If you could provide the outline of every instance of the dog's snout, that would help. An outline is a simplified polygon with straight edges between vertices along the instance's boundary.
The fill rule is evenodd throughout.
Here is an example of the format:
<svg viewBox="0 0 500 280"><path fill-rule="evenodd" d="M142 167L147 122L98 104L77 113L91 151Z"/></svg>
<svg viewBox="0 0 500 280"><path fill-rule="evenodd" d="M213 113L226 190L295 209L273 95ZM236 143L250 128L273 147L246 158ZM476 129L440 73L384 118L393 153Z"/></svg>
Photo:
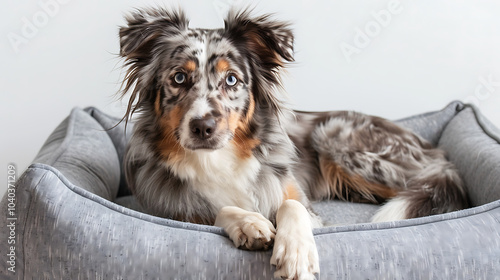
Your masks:
<svg viewBox="0 0 500 280"><path fill-rule="evenodd" d="M194 136L202 140L210 139L215 132L217 124L215 119L212 117L208 117L206 118L194 119L190 122L190 126L191 132Z"/></svg>

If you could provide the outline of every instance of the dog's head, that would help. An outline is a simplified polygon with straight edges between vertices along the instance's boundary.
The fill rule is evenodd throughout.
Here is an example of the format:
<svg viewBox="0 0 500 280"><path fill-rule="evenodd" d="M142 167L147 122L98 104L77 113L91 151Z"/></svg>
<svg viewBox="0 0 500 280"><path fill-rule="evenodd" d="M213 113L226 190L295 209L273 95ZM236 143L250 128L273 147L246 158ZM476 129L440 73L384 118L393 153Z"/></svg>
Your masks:
<svg viewBox="0 0 500 280"><path fill-rule="evenodd" d="M252 119L257 109L279 114L281 103L274 93L280 82L278 73L287 61L293 61L293 36L287 24L270 20L268 15L251 19L248 11L229 13L223 29L192 29L188 27L188 21L182 12L172 12L161 9L138 10L126 17L127 26L120 28L120 55L125 58L128 69L124 84L124 92L132 91L125 119L137 111L151 115L159 125L159 129L164 131L163 139L170 139L168 145L178 145L187 150L208 149L212 150L222 148L230 141L248 141L243 145L251 145L257 141L252 136Z"/></svg>

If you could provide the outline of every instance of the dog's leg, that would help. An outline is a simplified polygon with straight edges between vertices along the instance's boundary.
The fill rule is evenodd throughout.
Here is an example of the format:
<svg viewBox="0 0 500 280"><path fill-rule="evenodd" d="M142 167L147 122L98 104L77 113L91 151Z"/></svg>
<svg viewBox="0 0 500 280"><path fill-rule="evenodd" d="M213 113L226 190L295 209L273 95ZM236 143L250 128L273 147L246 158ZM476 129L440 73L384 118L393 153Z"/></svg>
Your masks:
<svg viewBox="0 0 500 280"><path fill-rule="evenodd" d="M286 279L315 279L314 273L319 273L319 260L316 246L312 231L314 219L305 207L299 202L295 200L286 200L281 206L278 211L276 219L277 229L271 263L276 266L276 271L273 275L277 278L280 277Z"/></svg>
<svg viewBox="0 0 500 280"><path fill-rule="evenodd" d="M250 250L267 249L272 243L276 233L276 231L272 223L262 215L256 212L247 211L238 207L230 206L226 206L221 209L216 217L215 226L222 227L234 243L236 247Z"/></svg>

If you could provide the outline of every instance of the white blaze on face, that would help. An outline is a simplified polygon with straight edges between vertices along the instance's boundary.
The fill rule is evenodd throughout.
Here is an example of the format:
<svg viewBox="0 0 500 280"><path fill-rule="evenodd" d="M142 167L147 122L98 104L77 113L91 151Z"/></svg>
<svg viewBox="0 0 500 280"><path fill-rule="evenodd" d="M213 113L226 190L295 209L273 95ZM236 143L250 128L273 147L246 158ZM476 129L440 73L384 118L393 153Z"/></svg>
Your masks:
<svg viewBox="0 0 500 280"><path fill-rule="evenodd" d="M206 88L206 77L205 73L207 48L206 43L206 35L202 33L202 36L198 38L194 38L191 43L191 49L195 50L197 51L196 56L198 63L196 71L199 75L199 79L196 83L196 91L189 93L197 95L197 97L191 105L191 106L185 114L179 128L180 144L184 147L189 147L191 140L191 135L190 122L194 119L202 118L208 114L213 110L210 105L207 98L208 94L208 90Z"/></svg>

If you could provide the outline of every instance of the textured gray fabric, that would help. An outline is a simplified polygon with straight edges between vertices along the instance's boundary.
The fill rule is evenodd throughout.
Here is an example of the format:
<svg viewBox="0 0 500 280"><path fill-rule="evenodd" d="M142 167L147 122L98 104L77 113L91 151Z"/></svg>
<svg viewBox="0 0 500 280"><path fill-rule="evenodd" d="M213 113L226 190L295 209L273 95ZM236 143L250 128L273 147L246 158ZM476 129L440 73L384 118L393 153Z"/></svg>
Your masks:
<svg viewBox="0 0 500 280"><path fill-rule="evenodd" d="M116 196L118 189L121 162L112 141L104 131L103 127L92 117L81 109L75 108L71 113L55 130L50 136L34 160L34 162L43 163L54 167L63 173L65 177L75 184L100 196L109 200L113 200Z"/></svg>
<svg viewBox="0 0 500 280"><path fill-rule="evenodd" d="M118 159L124 151L125 135L119 125L116 131L101 129L116 120L90 107L84 111L77 109L55 130L37 157L38 163L32 164L16 185L16 274L7 271L8 251L7 242L0 243L0 278L13 279L272 279L273 269L269 263L271 251L252 252L236 249L220 228L179 222L155 217L117 205L121 203L137 210L133 196L117 196L120 173ZM459 103L453 103L443 110L402 120L403 124L446 150L461 172L476 207L447 214L395 222L372 224L365 223L315 229L314 233L319 253L322 279L494 279L500 275L500 202L499 198L500 148L495 128L478 121L480 114ZM333 201L315 203L314 208L333 223L366 222L376 206ZM0 218L0 236L9 236L8 221ZM5 195L0 204L0 211L6 214L8 202Z"/></svg>
<svg viewBox="0 0 500 280"><path fill-rule="evenodd" d="M466 185L472 205L480 205L500 199L500 142L496 139L485 135L484 131L480 124L476 121L476 115L472 108L468 107L462 111L454 118L450 122L444 131L439 143L439 147L443 148L448 154L449 159L457 166ZM458 132L461 132L461 136L457 138Z"/></svg>
<svg viewBox="0 0 500 280"><path fill-rule="evenodd" d="M143 207L142 206L137 200L135 196L131 195L125 195L127 196L123 196L119 197L114 201L115 203L130 209L140 212L145 212Z"/></svg>
<svg viewBox="0 0 500 280"><path fill-rule="evenodd" d="M312 205L314 212L322 217L324 224L329 226L332 225L341 225L350 224L365 223L370 222L371 218L376 211L380 206L378 205L358 203L347 202L339 200L332 200L328 201L321 201L313 202Z"/></svg>
<svg viewBox="0 0 500 280"><path fill-rule="evenodd" d="M461 102L455 101L450 104L440 111L426 113L419 115L406 118L396 121L398 124L409 129L431 143L435 146L437 146L440 137L446 125L458 112L464 108L464 106Z"/></svg>
<svg viewBox="0 0 500 280"><path fill-rule="evenodd" d="M109 137L113 143L117 154L120 165L122 168L123 157L124 156L127 144L131 136L133 129L133 123L130 123L126 126L125 122L121 122L121 119L117 118L107 115L96 109L92 107L84 109L106 130ZM124 169L120 168L120 182L119 187L118 196L130 195L131 193L127 186L123 170Z"/></svg>

